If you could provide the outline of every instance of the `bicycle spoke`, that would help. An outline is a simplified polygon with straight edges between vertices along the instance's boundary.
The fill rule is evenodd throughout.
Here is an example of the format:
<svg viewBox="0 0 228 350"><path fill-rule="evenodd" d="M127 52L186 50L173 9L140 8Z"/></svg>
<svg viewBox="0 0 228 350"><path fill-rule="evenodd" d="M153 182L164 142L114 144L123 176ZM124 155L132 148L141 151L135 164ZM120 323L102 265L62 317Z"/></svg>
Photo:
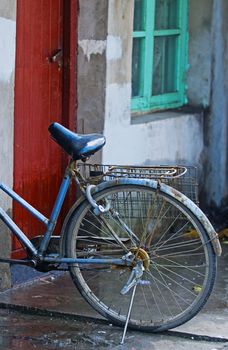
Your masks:
<svg viewBox="0 0 228 350"><path fill-rule="evenodd" d="M180 279L186 282L188 282L193 285L197 284L193 281L183 275L177 273L161 264L156 264L156 263L152 265L152 269L155 266L157 270L159 266L160 269L163 269L177 277L180 277ZM172 280L176 283L177 283L175 279L170 277L168 273L166 274L163 272L161 272L162 274L167 275L168 278ZM184 288L186 288L181 285L180 286Z"/></svg>
<svg viewBox="0 0 228 350"><path fill-rule="evenodd" d="M154 276L153 277L158 283L159 284L169 291L172 296L173 294L182 300L186 305L190 306L192 304L190 303L189 303L185 300L187 299L185 299L170 288L166 283L162 283L159 279ZM152 273L149 273L147 270L146 274L147 272L152 278Z"/></svg>
<svg viewBox="0 0 228 350"><path fill-rule="evenodd" d="M213 250L204 229L199 225L197 220L188 213L184 205L173 200L159 192L136 185L132 186L124 185L105 190L95 198L98 204L109 202L111 207L109 212L96 216L87 203L82 206L75 224L75 231L69 234L70 243L69 248L69 256L89 257L91 262L94 258L109 258L116 257L121 258L129 254L132 263L131 267L101 265L98 271L98 265L92 263L77 267L70 266L74 281L83 295L103 316L108 317L113 322L124 325L129 308L131 293L121 296L120 292L126 284L136 264L142 264L145 269L138 283L135 294L128 326L148 330L164 330L178 325L195 314L204 302L211 290L211 285L214 279L213 268Z"/></svg>
<svg viewBox="0 0 228 350"><path fill-rule="evenodd" d="M170 266L183 269L188 270L190 271L188 272L192 272L196 274L200 274L203 277L205 277L205 274L201 274L198 270L196 272L195 270L190 267L192 267L196 268L197 267L196 265L191 266L189 265L180 264L177 262L173 260L167 258L163 256L162 257L161 259L172 263L172 265L168 265L167 266ZM207 265L201 265L203 266L198 266L198 267L198 268L207 267ZM163 263L163 266L166 266L166 265L164 265ZM157 257L154 258L157 259Z"/></svg>

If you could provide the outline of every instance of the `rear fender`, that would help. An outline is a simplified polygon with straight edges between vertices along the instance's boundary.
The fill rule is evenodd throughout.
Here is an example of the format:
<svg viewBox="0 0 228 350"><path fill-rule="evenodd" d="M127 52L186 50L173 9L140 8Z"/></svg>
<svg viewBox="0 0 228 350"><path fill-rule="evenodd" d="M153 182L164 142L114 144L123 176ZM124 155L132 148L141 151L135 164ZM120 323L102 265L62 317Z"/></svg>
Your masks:
<svg viewBox="0 0 228 350"><path fill-rule="evenodd" d="M205 229L208 235L210 240L211 240L214 251L217 256L221 256L222 250L218 236L217 232L214 229L210 222L206 216L196 204L183 194L178 191L174 188L169 186L162 183L160 186L160 190L170 196L177 200L179 202L183 204L194 214Z"/></svg>
<svg viewBox="0 0 228 350"><path fill-rule="evenodd" d="M100 191L119 185L138 185L144 187L149 187L158 191L160 191L175 199L176 201L181 203L185 205L197 218L201 224L205 229L212 243L214 251L217 256L220 256L222 252L221 246L218 237L218 235L211 224L208 219L198 206L187 197L183 194L172 187L162 183L157 183L159 182L155 180L141 179L127 179L122 178L116 180L105 182L99 183L94 191L94 195ZM60 243L60 253L63 257L66 253L66 240L69 226L71 218L80 207L87 199L82 195L71 208L66 217L63 224L61 232Z"/></svg>

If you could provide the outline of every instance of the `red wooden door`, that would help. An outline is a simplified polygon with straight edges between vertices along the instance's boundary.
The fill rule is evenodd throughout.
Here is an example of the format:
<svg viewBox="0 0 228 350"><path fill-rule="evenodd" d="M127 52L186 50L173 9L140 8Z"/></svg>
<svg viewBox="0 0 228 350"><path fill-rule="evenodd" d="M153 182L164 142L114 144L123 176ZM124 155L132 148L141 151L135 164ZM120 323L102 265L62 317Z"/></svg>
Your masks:
<svg viewBox="0 0 228 350"><path fill-rule="evenodd" d="M14 190L46 216L49 217L61 180L63 171L63 166L66 162L66 157L50 138L47 129L51 122L56 121L67 125L66 118L62 110L63 84L63 70L61 59L58 63L50 62L53 55L63 49L63 0L17 0L16 68L15 85L15 111L14 160ZM21 229L31 238L44 232L45 227L17 204L13 205L13 217ZM13 245L14 257L21 247L18 241L14 238Z"/></svg>

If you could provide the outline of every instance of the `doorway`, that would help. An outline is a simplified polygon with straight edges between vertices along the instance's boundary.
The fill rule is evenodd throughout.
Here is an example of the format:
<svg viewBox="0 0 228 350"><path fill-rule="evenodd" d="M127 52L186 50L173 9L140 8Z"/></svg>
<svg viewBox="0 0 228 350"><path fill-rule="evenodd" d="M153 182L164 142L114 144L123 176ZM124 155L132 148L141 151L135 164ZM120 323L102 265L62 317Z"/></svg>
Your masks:
<svg viewBox="0 0 228 350"><path fill-rule="evenodd" d="M62 178L63 172L68 160L67 155L51 140L47 128L53 122L58 122L74 130L76 125L76 53L77 31L77 15L78 11L77 0L66 1L62 0L17 0L16 60L15 91L14 144L14 190L27 201L47 217L49 217ZM30 238L42 234L45 229L44 225L38 222L18 204L14 203L13 208L13 217L17 224ZM21 244L13 237L13 256L18 258L23 256ZM58 222L56 234L60 229L62 222Z"/></svg>

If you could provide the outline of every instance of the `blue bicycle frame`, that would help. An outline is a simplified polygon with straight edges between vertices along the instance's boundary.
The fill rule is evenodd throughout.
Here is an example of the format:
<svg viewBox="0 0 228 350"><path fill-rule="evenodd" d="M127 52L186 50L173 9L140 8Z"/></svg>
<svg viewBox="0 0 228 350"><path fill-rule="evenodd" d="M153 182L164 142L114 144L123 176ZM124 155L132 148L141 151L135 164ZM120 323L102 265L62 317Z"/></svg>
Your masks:
<svg viewBox="0 0 228 350"><path fill-rule="evenodd" d="M2 183L0 183L0 189L17 202L32 214L36 218L48 227L47 228L42 240L38 249L36 248L24 233L20 229L4 210L0 206L0 218L13 233L27 250L29 251L35 266L37 261L41 262L54 263L83 263L89 264L87 263L100 264L129 265L128 263L122 259L109 259L77 258L71 258L55 257L47 255L45 257L45 254L53 232L61 209L68 190L73 176L69 165L67 169L62 181L50 218L50 219L47 218L27 202L11 189ZM13 263L15 259L4 259Z"/></svg>

